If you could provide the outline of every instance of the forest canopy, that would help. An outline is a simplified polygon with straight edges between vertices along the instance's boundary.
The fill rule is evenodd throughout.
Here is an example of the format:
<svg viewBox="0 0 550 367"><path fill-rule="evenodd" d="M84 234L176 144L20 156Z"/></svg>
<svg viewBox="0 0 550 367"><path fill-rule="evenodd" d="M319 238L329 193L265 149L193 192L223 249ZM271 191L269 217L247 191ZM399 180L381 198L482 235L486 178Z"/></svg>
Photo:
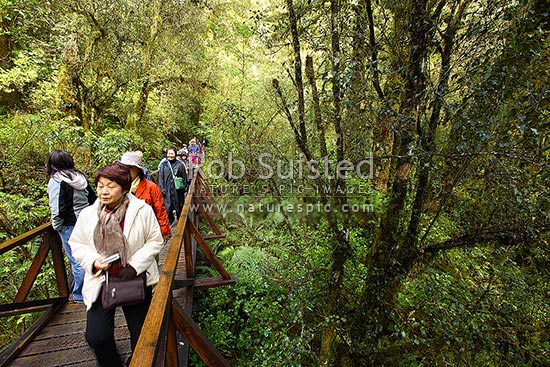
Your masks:
<svg viewBox="0 0 550 367"><path fill-rule="evenodd" d="M154 171L168 146L180 147L195 136L208 142L204 170L219 202L227 236L214 249L238 284L202 293L198 325L217 348L239 366L538 366L550 364L550 268L549 225L550 41L550 3L545 0L342 0L338 1L102 0L0 0L0 240L7 240L49 221L44 163L51 149L65 149L74 156L77 168L92 178L97 169L129 150L142 150L148 170ZM1 271L1 302L8 303L24 274ZM28 326L28 319L9 318L0 328L2 345ZM0 257L0 269L10 269L33 260L33 246L26 252Z"/></svg>

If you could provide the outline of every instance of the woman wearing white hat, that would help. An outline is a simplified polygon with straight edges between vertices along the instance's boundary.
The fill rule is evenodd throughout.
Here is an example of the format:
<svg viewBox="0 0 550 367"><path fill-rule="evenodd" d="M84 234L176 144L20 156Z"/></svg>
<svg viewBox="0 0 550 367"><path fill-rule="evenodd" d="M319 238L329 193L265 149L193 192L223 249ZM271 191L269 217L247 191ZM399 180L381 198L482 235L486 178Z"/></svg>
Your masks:
<svg viewBox="0 0 550 367"><path fill-rule="evenodd" d="M164 240L168 239L171 233L166 210L162 193L159 187L154 182L150 181L145 178L145 172L141 163L141 155L136 152L125 152L122 156L119 162L129 168L132 179L131 193L138 198L143 200L153 208L156 217L159 223Z"/></svg>

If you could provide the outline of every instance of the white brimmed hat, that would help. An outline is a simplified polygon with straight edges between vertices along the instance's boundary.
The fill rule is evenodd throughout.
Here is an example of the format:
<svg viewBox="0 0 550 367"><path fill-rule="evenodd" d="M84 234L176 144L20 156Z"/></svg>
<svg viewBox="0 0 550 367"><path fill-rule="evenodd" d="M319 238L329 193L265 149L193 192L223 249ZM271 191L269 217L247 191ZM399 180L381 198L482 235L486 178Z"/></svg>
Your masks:
<svg viewBox="0 0 550 367"><path fill-rule="evenodd" d="M121 156L120 163L121 163L125 165L136 167L142 170L143 172L143 168L141 164L141 157L138 153L134 152L126 152Z"/></svg>

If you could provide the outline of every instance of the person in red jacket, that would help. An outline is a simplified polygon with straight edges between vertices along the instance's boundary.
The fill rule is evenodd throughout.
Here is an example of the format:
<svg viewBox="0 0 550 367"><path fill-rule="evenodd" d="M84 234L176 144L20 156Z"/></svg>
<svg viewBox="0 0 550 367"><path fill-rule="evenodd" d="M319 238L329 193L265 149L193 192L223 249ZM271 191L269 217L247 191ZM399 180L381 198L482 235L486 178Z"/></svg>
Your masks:
<svg viewBox="0 0 550 367"><path fill-rule="evenodd" d="M167 212L165 207L163 195L159 187L153 182L146 179L145 176L144 170L141 164L141 156L135 152L126 152L121 157L119 163L128 167L132 177L131 193L138 198L144 201L152 207L161 229L162 235L165 241L170 237L171 231L168 222Z"/></svg>

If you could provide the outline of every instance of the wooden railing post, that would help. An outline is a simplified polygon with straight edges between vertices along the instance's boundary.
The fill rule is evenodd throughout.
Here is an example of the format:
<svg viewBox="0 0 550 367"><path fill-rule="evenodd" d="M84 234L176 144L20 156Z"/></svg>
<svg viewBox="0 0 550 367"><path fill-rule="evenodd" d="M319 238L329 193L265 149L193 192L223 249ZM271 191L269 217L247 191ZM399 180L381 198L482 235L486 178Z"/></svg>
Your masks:
<svg viewBox="0 0 550 367"><path fill-rule="evenodd" d="M178 349L177 336L177 331L171 317L167 319L168 323L167 338L166 344L166 348L165 365L171 367L179 367ZM171 307L171 303L169 303L168 306L170 308L169 313L172 313Z"/></svg>
<svg viewBox="0 0 550 367"><path fill-rule="evenodd" d="M171 293L173 289L174 278L182 245L184 242L184 231L187 224L188 216L192 195L187 194L181 216L171 240L164 264L161 270L159 281L155 287L155 291L137 344L129 367L151 367L156 366L161 335L166 332L166 328L171 321L171 308L172 298ZM195 178L193 178L189 190L194 191Z"/></svg>
<svg viewBox="0 0 550 367"><path fill-rule="evenodd" d="M221 275L223 279L230 279L231 277L227 271L223 266L217 257L210 248L195 226L189 222L189 226L192 234L198 243L203 252L207 258L215 267Z"/></svg>
<svg viewBox="0 0 550 367"><path fill-rule="evenodd" d="M185 269L187 279L191 279L195 277L193 254L192 238L190 228L190 221L188 220L185 227L183 237L184 242L185 260L186 265Z"/></svg>
<svg viewBox="0 0 550 367"><path fill-rule="evenodd" d="M70 293L65 265L64 255L62 249L62 242L58 232L51 227L44 235L44 240L48 242L52 253L52 258L56 275L56 279L59 295L62 297L67 297L68 299Z"/></svg>
<svg viewBox="0 0 550 367"><path fill-rule="evenodd" d="M42 241L39 250L38 250L30 267L26 274L24 279L19 289L17 294L14 299L14 302L21 302L25 301L40 271L40 270L46 259L49 251L49 245L46 241Z"/></svg>
<svg viewBox="0 0 550 367"><path fill-rule="evenodd" d="M63 253L61 249L62 245L59 235L50 225L49 227L45 228L41 234L40 248L37 252L33 261L14 299L14 302L21 302L25 301L47 257L51 249L53 263L56 276L57 289L60 297L68 297L69 293ZM33 237L28 237L29 242Z"/></svg>
<svg viewBox="0 0 550 367"><path fill-rule="evenodd" d="M181 306L174 301L172 301L172 306L174 322L195 351L209 367L228 367L230 364L207 338L202 333L189 316L187 316Z"/></svg>

